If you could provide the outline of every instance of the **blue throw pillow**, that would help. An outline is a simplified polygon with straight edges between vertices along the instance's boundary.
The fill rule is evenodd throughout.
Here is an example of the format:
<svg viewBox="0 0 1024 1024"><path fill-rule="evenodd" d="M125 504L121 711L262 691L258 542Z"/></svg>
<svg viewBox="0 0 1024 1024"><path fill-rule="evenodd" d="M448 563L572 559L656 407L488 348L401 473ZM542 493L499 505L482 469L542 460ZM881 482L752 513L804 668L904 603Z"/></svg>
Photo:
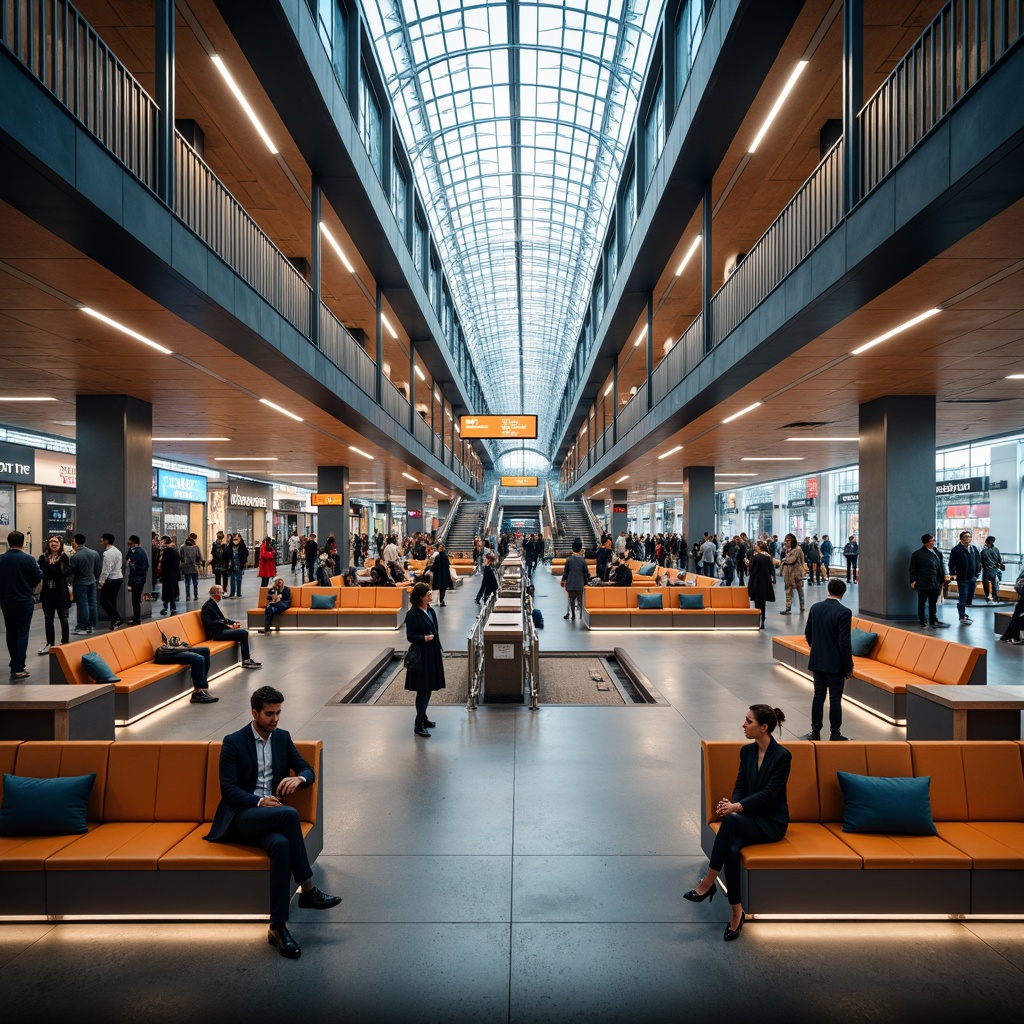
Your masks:
<svg viewBox="0 0 1024 1024"><path fill-rule="evenodd" d="M651 563L651 564L642 566L638 571L639 575L647 577L653 576L657 568L657 563Z"/></svg>
<svg viewBox="0 0 1024 1024"><path fill-rule="evenodd" d="M851 632L851 640L852 652L853 656L868 657L878 639L878 634L862 630L858 628L854 628Z"/></svg>
<svg viewBox="0 0 1024 1024"><path fill-rule="evenodd" d="M678 594L679 609L684 610L702 610L704 607L704 594Z"/></svg>
<svg viewBox="0 0 1024 1024"><path fill-rule="evenodd" d="M662 594L659 593L655 594L638 594L638 605L639 609L656 609L661 610L663 607L662 598Z"/></svg>
<svg viewBox="0 0 1024 1024"><path fill-rule="evenodd" d="M324 594L312 594L310 602L310 607L314 610L328 610L336 608L337 594L328 595Z"/></svg>
<svg viewBox="0 0 1024 1024"><path fill-rule="evenodd" d="M90 652L82 655L81 660L82 666L86 673L97 683L113 683L121 681L99 654Z"/></svg>
<svg viewBox="0 0 1024 1024"><path fill-rule="evenodd" d="M0 809L0 835L11 836L66 835L87 833L87 807L96 775L92 773L83 776L46 779L23 777L3 773L3 800Z"/></svg>
<svg viewBox="0 0 1024 1024"><path fill-rule="evenodd" d="M930 777L901 777L895 778L862 776L839 771L837 775L844 797L844 816L843 831L854 833L884 833L914 835L937 835L930 808Z"/></svg>

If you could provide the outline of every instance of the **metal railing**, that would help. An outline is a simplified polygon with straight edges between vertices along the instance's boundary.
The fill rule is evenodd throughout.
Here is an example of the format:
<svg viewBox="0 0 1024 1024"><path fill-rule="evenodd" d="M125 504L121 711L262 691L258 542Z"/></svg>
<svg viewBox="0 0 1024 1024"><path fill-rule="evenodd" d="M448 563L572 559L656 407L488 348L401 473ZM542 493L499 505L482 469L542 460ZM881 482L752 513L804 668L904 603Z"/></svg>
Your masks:
<svg viewBox="0 0 1024 1024"><path fill-rule="evenodd" d="M664 399L668 394L703 358L703 315L699 313L654 370L651 380L652 401L655 405Z"/></svg>
<svg viewBox="0 0 1024 1024"><path fill-rule="evenodd" d="M1022 30L1022 0L950 0L933 20L858 114L861 148L860 184L864 194L869 193L991 68L1021 36Z"/></svg>
<svg viewBox="0 0 1024 1024"><path fill-rule="evenodd" d="M410 407L403 393L385 376L382 383L382 406L386 412L402 426L408 428Z"/></svg>
<svg viewBox="0 0 1024 1024"><path fill-rule="evenodd" d="M463 500L461 496L456 496L453 500L448 514L438 530L436 537L436 544L446 543L448 535L457 517L460 506Z"/></svg>
<svg viewBox="0 0 1024 1024"><path fill-rule="evenodd" d="M30 71L51 94L128 169L153 191L156 187L156 134L158 106L72 5L61 0L0 0L0 41Z"/></svg>
<svg viewBox="0 0 1024 1024"><path fill-rule="evenodd" d="M620 439L647 414L647 384L645 380L638 388L636 393L624 407L619 411L616 422L617 435Z"/></svg>
<svg viewBox="0 0 1024 1024"><path fill-rule="evenodd" d="M543 504L549 521L550 535L553 539L557 534L557 521L556 512L549 482L545 479Z"/></svg>
<svg viewBox="0 0 1024 1024"><path fill-rule="evenodd" d="M413 418L413 433L415 438L430 451L433 452L433 440L434 436L429 424L418 412Z"/></svg>
<svg viewBox="0 0 1024 1024"><path fill-rule="evenodd" d="M807 256L842 220L842 139L833 146L811 175L714 296L712 300L712 344L717 345L735 329Z"/></svg>
<svg viewBox="0 0 1024 1024"><path fill-rule="evenodd" d="M375 397L376 365L362 347L325 305L320 304L320 350L332 362L370 398Z"/></svg>
<svg viewBox="0 0 1024 1024"><path fill-rule="evenodd" d="M468 668L468 681L467 710L475 710L479 703L479 697L483 690L484 676L485 646L483 640L483 630L495 598L493 594L487 598L478 614L468 635L467 642Z"/></svg>
<svg viewBox="0 0 1024 1024"><path fill-rule="evenodd" d="M594 534L595 542L599 543L602 536L603 530L593 511L590 499L584 495L581 499L584 510L591 528Z"/></svg>
<svg viewBox="0 0 1024 1024"><path fill-rule="evenodd" d="M539 709L539 641L532 614L532 601L528 596L525 603L524 654L524 689L529 698L529 708L534 711Z"/></svg>
<svg viewBox="0 0 1024 1024"><path fill-rule="evenodd" d="M489 536L498 532L501 524L499 505L498 501L499 497L499 490L497 484L492 487L492 493L487 506L484 523L484 535Z"/></svg>

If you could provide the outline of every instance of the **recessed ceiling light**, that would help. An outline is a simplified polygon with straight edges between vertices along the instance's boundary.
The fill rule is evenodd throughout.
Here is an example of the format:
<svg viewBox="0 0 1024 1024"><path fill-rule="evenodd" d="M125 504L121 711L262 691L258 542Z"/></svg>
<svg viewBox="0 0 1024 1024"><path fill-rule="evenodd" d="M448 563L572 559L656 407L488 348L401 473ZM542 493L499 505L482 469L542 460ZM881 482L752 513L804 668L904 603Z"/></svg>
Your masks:
<svg viewBox="0 0 1024 1024"><path fill-rule="evenodd" d="M376 486L376 481L371 480L369 481L349 481L349 486Z"/></svg>
<svg viewBox="0 0 1024 1024"><path fill-rule="evenodd" d="M753 142L748 149L748 153L754 153L780 110L785 100L795 85L798 78L809 62L805 60L799 60L779 96L765 120Z"/></svg>
<svg viewBox="0 0 1024 1024"><path fill-rule="evenodd" d="M927 319L942 311L938 308L932 308L861 346L851 352L855 355L860 354Z"/></svg>
<svg viewBox="0 0 1024 1024"><path fill-rule="evenodd" d="M406 472L402 472L401 475L407 479L415 483L420 482L416 478Z"/></svg>
<svg viewBox="0 0 1024 1024"><path fill-rule="evenodd" d="M677 445L669 451L662 454L657 457L659 461L664 459L682 450L683 450L683 445Z"/></svg>
<svg viewBox="0 0 1024 1024"><path fill-rule="evenodd" d="M793 461L804 461L803 457L743 457L740 461L749 462L770 462Z"/></svg>
<svg viewBox="0 0 1024 1024"><path fill-rule="evenodd" d="M642 342L646 336L648 332L648 325L645 323L639 335L634 344L634 348L639 347Z"/></svg>
<svg viewBox="0 0 1024 1024"><path fill-rule="evenodd" d="M823 437L790 437L785 439L789 441L840 442L859 442L859 436L843 436Z"/></svg>
<svg viewBox="0 0 1024 1024"><path fill-rule="evenodd" d="M659 482L659 486L682 486L684 481L663 481Z"/></svg>
<svg viewBox="0 0 1024 1024"><path fill-rule="evenodd" d="M398 340L398 335L392 326L386 315L382 312L381 317L382 324L394 340Z"/></svg>
<svg viewBox="0 0 1024 1024"><path fill-rule="evenodd" d="M613 389L614 382L610 382L604 392L604 397L606 397L610 394Z"/></svg>
<svg viewBox="0 0 1024 1024"><path fill-rule="evenodd" d="M622 476L615 481L616 484L620 483L628 479L629 478L629 474L627 474Z"/></svg>
<svg viewBox="0 0 1024 1024"><path fill-rule="evenodd" d="M231 438L227 437L209 436L153 436L150 440L155 441L194 442L230 442Z"/></svg>
<svg viewBox="0 0 1024 1024"><path fill-rule="evenodd" d="M420 380L425 382L426 378L424 374L418 366L414 365L414 371L416 375Z"/></svg>
<svg viewBox="0 0 1024 1024"><path fill-rule="evenodd" d="M350 273L354 273L354 268L339 244L324 223L321 221L320 228L321 232L333 249L345 267Z"/></svg>
<svg viewBox="0 0 1024 1024"><path fill-rule="evenodd" d="M447 497L446 493L440 489L436 487L435 486L434 491L443 497Z"/></svg>
<svg viewBox="0 0 1024 1024"><path fill-rule="evenodd" d="M593 494L592 497L596 497L599 493L600 494L604 492L607 489L602 487Z"/></svg>
<svg viewBox="0 0 1024 1024"><path fill-rule="evenodd" d="M698 234L689 248L676 271L675 276L680 276L701 243L702 235Z"/></svg>
<svg viewBox="0 0 1024 1024"><path fill-rule="evenodd" d="M721 476L722 478L743 477L754 477L759 474L753 473L729 473L727 474L716 474L716 480Z"/></svg>
<svg viewBox="0 0 1024 1024"><path fill-rule="evenodd" d="M374 461L374 456L373 456L358 448L350 445L349 449L357 454L358 454L371 461Z"/></svg>
<svg viewBox="0 0 1024 1024"><path fill-rule="evenodd" d="M1024 374L1011 374L1005 379L1024 379Z"/></svg>
<svg viewBox="0 0 1024 1024"><path fill-rule="evenodd" d="M57 401L55 398L42 396L0 396L0 402L50 402Z"/></svg>
<svg viewBox="0 0 1024 1024"><path fill-rule="evenodd" d="M579 432L578 436L582 437L584 435L583 434L587 433L588 428L588 424L584 424Z"/></svg>
<svg viewBox="0 0 1024 1024"><path fill-rule="evenodd" d="M279 461L277 457L218 457L214 459L214 461L245 462L256 462Z"/></svg>
<svg viewBox="0 0 1024 1024"><path fill-rule="evenodd" d="M265 398L259 398L260 403L275 410L284 415L298 422L304 422L301 417Z"/></svg>
<svg viewBox="0 0 1024 1024"><path fill-rule="evenodd" d="M276 155L278 151L250 105L231 75L219 54L212 54L212 60L252 123L272 154Z"/></svg>
<svg viewBox="0 0 1024 1024"><path fill-rule="evenodd" d="M723 425L731 422L742 416L763 404L762 402L758 401L722 420Z"/></svg>
<svg viewBox="0 0 1024 1024"><path fill-rule="evenodd" d="M89 307L81 307L83 312L97 319L135 339L165 354L172 354L171 350L134 331L122 324Z"/></svg>

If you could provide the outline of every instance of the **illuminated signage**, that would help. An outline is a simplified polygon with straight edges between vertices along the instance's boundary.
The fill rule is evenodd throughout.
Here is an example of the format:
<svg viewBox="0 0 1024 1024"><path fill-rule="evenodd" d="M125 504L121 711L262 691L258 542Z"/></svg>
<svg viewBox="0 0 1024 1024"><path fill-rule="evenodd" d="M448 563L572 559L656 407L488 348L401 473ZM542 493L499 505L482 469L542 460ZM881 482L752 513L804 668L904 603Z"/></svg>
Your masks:
<svg viewBox="0 0 1024 1024"><path fill-rule="evenodd" d="M623 504L613 504L612 510L614 514L627 514L628 510L627 505Z"/></svg>
<svg viewBox="0 0 1024 1024"><path fill-rule="evenodd" d="M538 487L538 477L534 476L501 476L501 487Z"/></svg>
<svg viewBox="0 0 1024 1024"><path fill-rule="evenodd" d="M460 433L463 439L536 439L538 426L536 415L505 416L496 415L482 416L472 416L462 415L460 419Z"/></svg>
<svg viewBox="0 0 1024 1024"><path fill-rule="evenodd" d="M156 469L156 497L160 499L206 503L207 499L207 478L203 476L176 472L163 469Z"/></svg>
<svg viewBox="0 0 1024 1024"><path fill-rule="evenodd" d="M344 498L342 493L313 493L310 499L310 503L314 506L339 506L344 504Z"/></svg>
<svg viewBox="0 0 1024 1024"><path fill-rule="evenodd" d="M407 509L407 518L421 518L422 514L421 510L417 509Z"/></svg>

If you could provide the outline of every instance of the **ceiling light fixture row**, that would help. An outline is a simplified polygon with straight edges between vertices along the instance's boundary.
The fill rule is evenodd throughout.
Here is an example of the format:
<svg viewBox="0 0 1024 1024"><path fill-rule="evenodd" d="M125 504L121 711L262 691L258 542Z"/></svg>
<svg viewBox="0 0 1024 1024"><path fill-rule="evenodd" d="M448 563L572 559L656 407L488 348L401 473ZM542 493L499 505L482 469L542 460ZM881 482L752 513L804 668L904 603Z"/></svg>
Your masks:
<svg viewBox="0 0 1024 1024"><path fill-rule="evenodd" d="M657 457L659 461L669 457L677 453L683 449L684 445L678 445L670 450L662 454Z"/></svg>

